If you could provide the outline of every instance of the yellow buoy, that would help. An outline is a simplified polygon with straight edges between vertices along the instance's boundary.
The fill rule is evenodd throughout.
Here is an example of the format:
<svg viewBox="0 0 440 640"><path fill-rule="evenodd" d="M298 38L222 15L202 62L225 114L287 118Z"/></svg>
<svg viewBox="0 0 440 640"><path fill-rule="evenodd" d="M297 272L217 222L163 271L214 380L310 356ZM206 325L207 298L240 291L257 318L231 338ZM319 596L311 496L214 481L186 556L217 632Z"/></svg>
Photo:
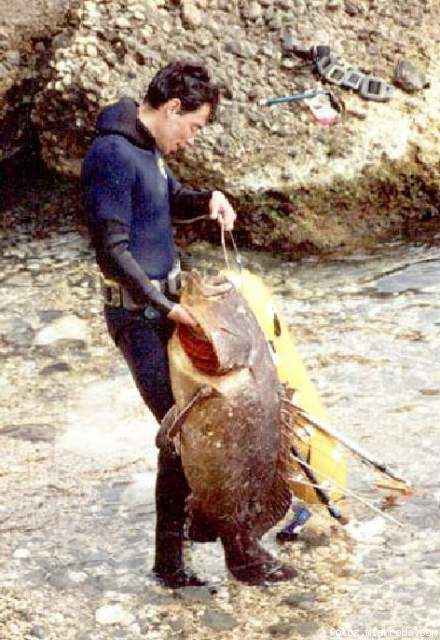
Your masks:
<svg viewBox="0 0 440 640"><path fill-rule="evenodd" d="M274 353L274 357L280 381L295 390L294 402L307 413L320 420L329 421L324 407L303 363L287 325L274 305L270 292L259 277L247 271L237 272L227 271L225 275L233 282L247 301L255 315ZM342 446L334 439L311 425L298 430L298 444L302 456L315 471L319 482L328 487L328 493L333 501L344 496L340 490L336 490L334 486L345 487L347 476L347 465ZM318 501L315 491L304 483L292 481L292 490L299 499L312 504ZM304 480L304 475L297 469L292 469L292 475ZM328 482L328 478L334 481L336 485Z"/></svg>

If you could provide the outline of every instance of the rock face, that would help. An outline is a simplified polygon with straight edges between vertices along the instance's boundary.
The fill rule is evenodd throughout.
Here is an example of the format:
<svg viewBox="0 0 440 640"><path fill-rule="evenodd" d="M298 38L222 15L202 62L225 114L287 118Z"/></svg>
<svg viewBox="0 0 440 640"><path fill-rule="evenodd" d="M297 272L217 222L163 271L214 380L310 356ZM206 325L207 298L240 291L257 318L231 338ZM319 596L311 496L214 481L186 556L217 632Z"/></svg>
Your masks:
<svg viewBox="0 0 440 640"><path fill-rule="evenodd" d="M38 90L42 89L47 81L47 73L45 69L52 54L54 45L53 36L62 28L66 28L66 11L72 3L67 0L0 0L0 161L12 156L29 142L31 114L33 106L33 99Z"/></svg>
<svg viewBox="0 0 440 640"><path fill-rule="evenodd" d="M226 189L240 210L240 241L289 253L300 248L325 250L407 231L424 219L435 220L438 215L440 136L440 88L437 82L411 95L397 89L391 102L384 104L365 101L356 94L335 87L346 106L346 115L336 126L324 128L313 121L307 109L300 105L257 106L258 98L289 94L320 84L308 68L292 59L282 57L282 39L288 30L301 45L329 44L342 61L392 82L395 65L407 59L429 80L440 76L440 8L436 0L359 0L355 2L330 2L326 0L241 0L235 3L218 0L80 0L70 3L58 35L45 44L45 58L40 45L31 47L27 64L15 79L8 77L4 82L19 86L25 69L43 69L30 109L46 163L64 173L78 176L84 151L91 139L98 110L124 94L140 100L153 74L170 59L183 58L204 62L225 91L217 122L202 133L197 145L177 158L176 169L181 178L195 185ZM8 48L9 65L16 65L20 51ZM38 63L39 50L45 61Z"/></svg>

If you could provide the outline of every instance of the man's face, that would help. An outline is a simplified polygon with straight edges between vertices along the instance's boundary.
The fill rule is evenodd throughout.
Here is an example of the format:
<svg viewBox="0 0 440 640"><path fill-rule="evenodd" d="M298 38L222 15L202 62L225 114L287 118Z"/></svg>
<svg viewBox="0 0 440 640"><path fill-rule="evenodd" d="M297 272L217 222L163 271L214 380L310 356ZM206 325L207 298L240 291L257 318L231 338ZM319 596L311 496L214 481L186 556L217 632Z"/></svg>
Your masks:
<svg viewBox="0 0 440 640"><path fill-rule="evenodd" d="M211 107L207 102L194 111L181 114L180 100L174 99L162 106L162 117L160 121L160 125L155 132L156 143L163 153L167 154L174 153L184 146L193 145L195 138L200 129L205 126L209 118Z"/></svg>

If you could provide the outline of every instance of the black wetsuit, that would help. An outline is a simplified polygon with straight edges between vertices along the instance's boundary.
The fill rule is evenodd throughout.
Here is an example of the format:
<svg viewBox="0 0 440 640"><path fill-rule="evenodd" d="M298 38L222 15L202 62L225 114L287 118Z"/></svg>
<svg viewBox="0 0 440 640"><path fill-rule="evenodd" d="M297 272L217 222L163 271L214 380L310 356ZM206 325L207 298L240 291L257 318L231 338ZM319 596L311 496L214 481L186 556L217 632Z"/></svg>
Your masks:
<svg viewBox="0 0 440 640"><path fill-rule="evenodd" d="M171 217L190 217L207 213L211 192L198 192L181 187L166 166L152 136L137 118L137 105L133 100L124 99L102 111L98 119L97 136L84 159L82 181L90 232L98 264L104 276L118 283L127 290L139 309L133 310L105 305L105 317L110 334L124 356L143 399L159 421L174 402L171 389L167 353L167 343L174 325L166 317L175 302L152 286L151 279L164 279L171 270L175 255ZM169 586L181 586L199 582L184 570L182 552L185 500L189 492L179 457L170 449L160 450L156 491L156 546L155 571Z"/></svg>
<svg viewBox="0 0 440 640"><path fill-rule="evenodd" d="M165 318L175 302L152 286L150 279L164 279L172 269L175 253L172 225L172 217L184 218L208 212L209 191L201 192L184 188L176 180L166 165L151 135L137 118L137 104L132 100L126 98L104 109L99 116L97 124L97 136L87 153L83 165L82 184L90 231L98 264L104 276L122 285L141 309L134 311L106 306L105 315L110 334L124 355L144 400L158 419L162 418L173 402L169 381L166 345L172 326ZM143 312L148 307L148 319Z"/></svg>

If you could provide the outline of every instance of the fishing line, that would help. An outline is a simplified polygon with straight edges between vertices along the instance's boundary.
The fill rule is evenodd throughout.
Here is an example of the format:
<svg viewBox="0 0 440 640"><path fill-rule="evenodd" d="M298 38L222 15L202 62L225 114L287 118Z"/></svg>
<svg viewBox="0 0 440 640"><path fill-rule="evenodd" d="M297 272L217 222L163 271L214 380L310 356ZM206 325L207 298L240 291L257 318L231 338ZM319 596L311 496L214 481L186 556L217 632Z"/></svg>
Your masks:
<svg viewBox="0 0 440 640"><path fill-rule="evenodd" d="M189 224L202 220L207 220L212 219L209 214L205 214L199 216L188 219L181 220L177 219L173 219L173 224Z"/></svg>
<svg viewBox="0 0 440 640"><path fill-rule="evenodd" d="M291 406L293 406L301 417L319 430L323 432L337 441L359 457L361 461L380 471L394 480L400 482L407 486L411 486L408 482L394 473L383 463L375 459L372 455L365 451L358 445L354 444L349 438L338 432L327 423L309 414L305 411L286 398L281 399Z"/></svg>
<svg viewBox="0 0 440 640"><path fill-rule="evenodd" d="M328 447L325 449L317 443L312 441L314 434L313 432L305 438L295 431L299 428L308 432L311 426L313 431L317 431L327 437L330 437L315 426L305 420L304 424L298 424L298 421L295 416L295 424L288 424L289 427L293 433L294 437L298 439L301 443L303 445L309 448L312 448L320 454L320 457L324 457L330 462L334 464L336 463L333 455L328 452ZM293 419L292 416L291 411L285 409L281 409L282 414L283 413L291 419ZM300 417L303 418L302 414Z"/></svg>
<svg viewBox="0 0 440 640"><path fill-rule="evenodd" d="M407 523L404 524L399 521L375 506L368 501L361 497L351 490L345 487L345 489L341 486L329 476L320 472L303 460L302 460L291 453L291 457L315 473L317 473L334 485L334 487L344 492L344 491L373 511L381 515L385 519L387 519L400 527L412 529L416 531L415 527ZM306 481L296 480L292 476L291 480L296 481L302 484L309 484Z"/></svg>
<svg viewBox="0 0 440 640"><path fill-rule="evenodd" d="M225 239L225 233L224 226L222 223L220 226L221 241L226 267L229 272L230 268L227 251Z"/></svg>

